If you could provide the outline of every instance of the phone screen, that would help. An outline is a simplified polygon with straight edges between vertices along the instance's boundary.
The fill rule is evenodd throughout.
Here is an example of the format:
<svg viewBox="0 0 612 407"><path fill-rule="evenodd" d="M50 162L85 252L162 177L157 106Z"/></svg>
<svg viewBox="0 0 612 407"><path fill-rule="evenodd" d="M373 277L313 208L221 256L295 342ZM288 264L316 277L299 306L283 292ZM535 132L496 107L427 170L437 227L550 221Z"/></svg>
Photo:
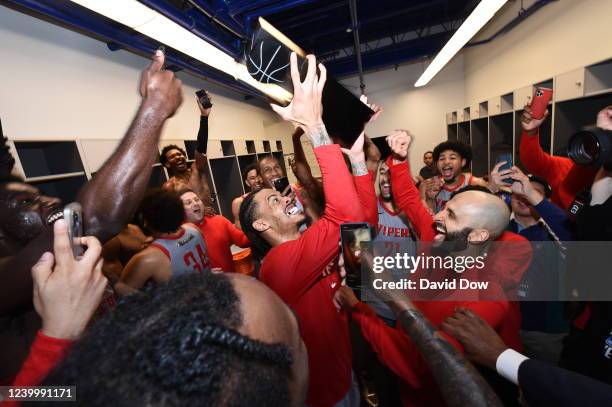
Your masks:
<svg viewBox="0 0 612 407"><path fill-rule="evenodd" d="M290 194L292 191L290 187L288 178L286 177L282 177L274 180L273 183L274 189L278 192L280 192L282 196L286 196Z"/></svg>
<svg viewBox="0 0 612 407"><path fill-rule="evenodd" d="M347 276L347 285L355 290L359 293L362 287L361 272L361 260L359 254L361 251L366 250L368 246L372 241L372 232L368 223L347 223L341 225L340 229L342 250L344 261L344 265Z"/></svg>
<svg viewBox="0 0 612 407"><path fill-rule="evenodd" d="M82 255L84 251L82 245L74 240L83 236L82 208L78 202L73 202L65 206L63 213L65 220L68 226L69 238L71 242L74 257L76 258Z"/></svg>
<svg viewBox="0 0 612 407"><path fill-rule="evenodd" d="M499 169L500 172L512 168L513 164L512 154L508 153L504 153L499 155L496 160L496 164L501 162L505 162ZM505 178L502 182L508 183L512 183L514 182L512 178Z"/></svg>

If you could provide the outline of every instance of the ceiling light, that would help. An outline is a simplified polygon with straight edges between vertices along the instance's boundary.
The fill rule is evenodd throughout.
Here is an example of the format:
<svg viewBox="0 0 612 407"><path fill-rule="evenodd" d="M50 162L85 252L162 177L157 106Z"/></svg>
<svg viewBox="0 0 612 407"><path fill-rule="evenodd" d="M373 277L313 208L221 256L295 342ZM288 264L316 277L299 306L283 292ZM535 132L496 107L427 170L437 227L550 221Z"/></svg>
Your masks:
<svg viewBox="0 0 612 407"><path fill-rule="evenodd" d="M252 78L244 65L236 61L233 57L154 10L134 0L70 0L75 3L133 29L155 40L179 51L195 59L220 71L224 72L262 92L281 103L288 103L294 95L277 85L262 84Z"/></svg>
<svg viewBox="0 0 612 407"><path fill-rule="evenodd" d="M417 81L414 86L418 87L426 85L456 54L496 13L508 0L482 0L433 60Z"/></svg>

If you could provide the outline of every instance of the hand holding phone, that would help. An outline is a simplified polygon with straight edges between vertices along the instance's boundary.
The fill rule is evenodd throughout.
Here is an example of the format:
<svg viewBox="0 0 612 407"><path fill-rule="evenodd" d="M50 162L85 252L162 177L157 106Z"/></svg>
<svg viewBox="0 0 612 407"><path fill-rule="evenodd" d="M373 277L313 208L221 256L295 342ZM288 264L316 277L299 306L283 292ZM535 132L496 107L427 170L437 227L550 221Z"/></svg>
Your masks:
<svg viewBox="0 0 612 407"><path fill-rule="evenodd" d="M83 246L78 241L83 235L82 208L78 202L73 202L67 205L66 205L63 212L64 218L67 224L69 237L72 247L73 255L75 259L83 255Z"/></svg>
<svg viewBox="0 0 612 407"><path fill-rule="evenodd" d="M513 163L512 154L510 153L505 153L499 155L496 160L496 165L502 162L504 162L505 163L498 168L498 173L501 172L509 170L513 167ZM505 178L501 180L501 181L507 184L511 184L515 181L511 178Z"/></svg>
<svg viewBox="0 0 612 407"><path fill-rule="evenodd" d="M548 104L552 98L553 90L549 88L537 87L534 93L531 105L532 118L539 120L543 118L545 114Z"/></svg>
<svg viewBox="0 0 612 407"><path fill-rule="evenodd" d="M365 250L372 241L372 232L368 223L346 223L340 225L340 235L343 258L344 258L344 266L346 273L346 277L347 285L355 290L359 297L362 288L361 269L361 261L360 257L361 251Z"/></svg>
<svg viewBox="0 0 612 407"><path fill-rule="evenodd" d="M203 89L199 89L201 90L196 91L196 96L197 96L200 103L204 109L208 109L212 107L213 105L207 91Z"/></svg>

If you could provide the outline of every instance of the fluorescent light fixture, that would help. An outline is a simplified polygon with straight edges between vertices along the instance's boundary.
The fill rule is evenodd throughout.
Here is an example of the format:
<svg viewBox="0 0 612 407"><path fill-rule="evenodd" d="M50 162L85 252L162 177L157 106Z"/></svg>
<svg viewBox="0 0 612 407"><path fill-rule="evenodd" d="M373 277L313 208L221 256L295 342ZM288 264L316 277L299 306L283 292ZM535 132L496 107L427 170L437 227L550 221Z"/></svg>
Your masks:
<svg viewBox="0 0 612 407"><path fill-rule="evenodd" d="M414 86L418 87L426 85L456 54L496 13L508 0L482 0L433 60L417 81Z"/></svg>
<svg viewBox="0 0 612 407"><path fill-rule="evenodd" d="M233 57L154 10L134 0L70 0L75 3L133 29L155 40L179 51L216 69L226 73L264 93L280 103L287 103L292 99L293 95L278 85L262 84L251 77L245 65L235 61Z"/></svg>

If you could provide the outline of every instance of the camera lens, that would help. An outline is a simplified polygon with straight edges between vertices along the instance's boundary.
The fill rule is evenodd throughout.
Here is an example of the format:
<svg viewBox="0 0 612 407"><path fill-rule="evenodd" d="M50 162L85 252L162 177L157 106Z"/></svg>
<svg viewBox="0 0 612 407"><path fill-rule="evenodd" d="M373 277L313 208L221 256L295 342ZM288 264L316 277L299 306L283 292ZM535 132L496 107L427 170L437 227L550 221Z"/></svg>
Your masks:
<svg viewBox="0 0 612 407"><path fill-rule="evenodd" d="M568 154L571 159L578 164L584 165L588 165L596 162L599 154L599 144L595 136L591 132L583 131L575 134L570 140L568 148Z"/></svg>
<svg viewBox="0 0 612 407"><path fill-rule="evenodd" d="M598 128L594 126L590 126L584 128L572 136L568 145L568 155L576 164L583 165L606 165L612 158L611 150L612 144L612 132Z"/></svg>

